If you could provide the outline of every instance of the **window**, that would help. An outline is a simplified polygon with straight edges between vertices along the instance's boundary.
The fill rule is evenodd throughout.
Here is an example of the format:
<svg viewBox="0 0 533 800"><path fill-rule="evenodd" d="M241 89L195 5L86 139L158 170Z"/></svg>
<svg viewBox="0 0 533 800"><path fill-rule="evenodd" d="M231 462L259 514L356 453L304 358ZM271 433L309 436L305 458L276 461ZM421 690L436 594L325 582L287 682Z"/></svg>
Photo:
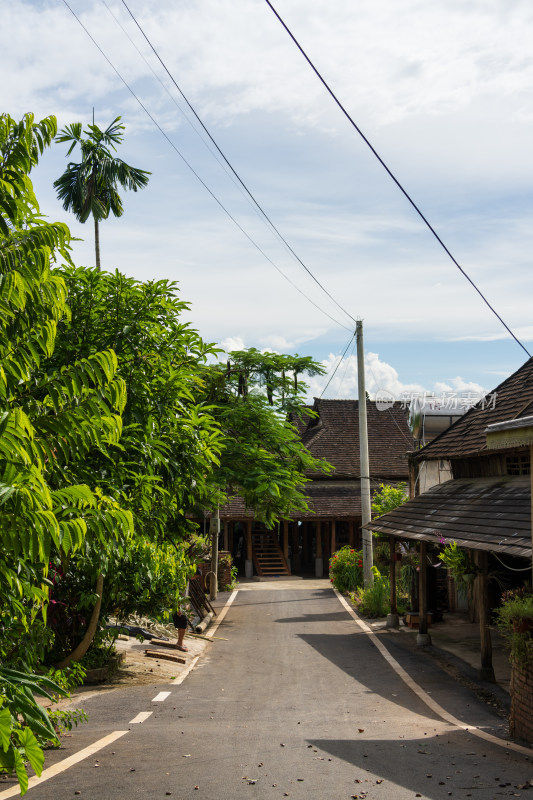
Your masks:
<svg viewBox="0 0 533 800"><path fill-rule="evenodd" d="M511 456L506 456L506 471L508 475L530 475L530 458L528 453L523 455Z"/></svg>

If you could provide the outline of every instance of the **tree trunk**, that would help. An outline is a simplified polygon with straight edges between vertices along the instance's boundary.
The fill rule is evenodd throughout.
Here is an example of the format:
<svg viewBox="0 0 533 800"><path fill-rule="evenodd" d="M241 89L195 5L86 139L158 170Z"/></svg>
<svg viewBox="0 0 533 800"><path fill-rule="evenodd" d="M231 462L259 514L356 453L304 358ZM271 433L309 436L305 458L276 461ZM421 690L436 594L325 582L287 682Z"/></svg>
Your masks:
<svg viewBox="0 0 533 800"><path fill-rule="evenodd" d="M211 561L210 584L210 599L214 601L217 597L218 581L218 543L220 528L219 506L212 515L210 522L211 548Z"/></svg>
<svg viewBox="0 0 533 800"><path fill-rule="evenodd" d="M55 666L58 668L63 669L69 666L72 661L79 661L86 653L93 640L96 630L100 613L103 589L103 576L100 572L97 577L96 586L96 593L98 598L93 610L89 624L83 638L76 648L62 661Z"/></svg>
<svg viewBox="0 0 533 800"><path fill-rule="evenodd" d="M100 252L99 229L99 225L98 220L94 217L95 241L95 250L96 264L96 268L99 272L101 270L100 261Z"/></svg>

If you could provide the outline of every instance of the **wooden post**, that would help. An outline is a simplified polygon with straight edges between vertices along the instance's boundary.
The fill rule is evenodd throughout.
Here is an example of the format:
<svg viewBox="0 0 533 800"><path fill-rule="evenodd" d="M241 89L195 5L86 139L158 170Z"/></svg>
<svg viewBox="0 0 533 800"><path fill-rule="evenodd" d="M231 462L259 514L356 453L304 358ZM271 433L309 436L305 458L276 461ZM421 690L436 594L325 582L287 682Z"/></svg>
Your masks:
<svg viewBox="0 0 533 800"><path fill-rule="evenodd" d="M322 523L319 519L316 523L316 558L322 558Z"/></svg>
<svg viewBox="0 0 533 800"><path fill-rule="evenodd" d="M396 596L396 573L395 550L395 537L390 536L389 539L390 576L390 612L387 616L386 625L387 628L399 628L399 617L397 609Z"/></svg>
<svg viewBox="0 0 533 800"><path fill-rule="evenodd" d="M390 610L391 614L397 614L396 591L396 562L395 558L396 552L395 545L396 541L394 536L389 538L390 573Z"/></svg>
<svg viewBox="0 0 533 800"><path fill-rule="evenodd" d="M354 522L353 520L349 520L349 544L351 548L354 548L355 544L354 535Z"/></svg>
<svg viewBox="0 0 533 800"><path fill-rule="evenodd" d="M245 577L250 578L253 576L253 559L252 536L252 521L247 519L246 526L246 550L245 573Z"/></svg>
<svg viewBox="0 0 533 800"><path fill-rule="evenodd" d="M304 521L302 527L302 559L305 566L308 564L309 558L309 525L307 521Z"/></svg>
<svg viewBox="0 0 533 800"><path fill-rule="evenodd" d="M228 530L229 524L227 520L224 520L223 525L223 549L226 551L230 550L229 549L229 532Z"/></svg>
<svg viewBox="0 0 533 800"><path fill-rule="evenodd" d="M336 549L336 521L332 519L331 524L331 557L332 557Z"/></svg>
<svg viewBox="0 0 533 800"><path fill-rule="evenodd" d="M217 598L218 585L218 544L220 528L220 524L219 507L217 506L216 510L212 513L210 521L211 551L210 584L210 599L212 600Z"/></svg>
<svg viewBox="0 0 533 800"><path fill-rule="evenodd" d="M283 555L288 563L288 530L289 522L285 519L283 522Z"/></svg>
<svg viewBox="0 0 533 800"><path fill-rule="evenodd" d="M476 560L479 570L476 578L477 588L479 617L480 637L481 663L479 673L480 679L495 682L495 675L492 662L492 645L489 625L490 619L490 614L488 594L488 555L487 551L478 551L476 555Z"/></svg>
<svg viewBox="0 0 533 800"><path fill-rule="evenodd" d="M427 541L421 541L419 552L420 556L419 579L419 627L417 637L417 645L422 646L431 644L431 637L427 631L427 614L428 610L427 587Z"/></svg>
<svg viewBox="0 0 533 800"><path fill-rule="evenodd" d="M316 547L315 570L315 577L319 578L323 578L324 571L322 537L322 523L319 519L316 523Z"/></svg>
<svg viewBox="0 0 533 800"><path fill-rule="evenodd" d="M298 520L294 520L292 524L292 573L301 571L300 557L299 546L299 527Z"/></svg>

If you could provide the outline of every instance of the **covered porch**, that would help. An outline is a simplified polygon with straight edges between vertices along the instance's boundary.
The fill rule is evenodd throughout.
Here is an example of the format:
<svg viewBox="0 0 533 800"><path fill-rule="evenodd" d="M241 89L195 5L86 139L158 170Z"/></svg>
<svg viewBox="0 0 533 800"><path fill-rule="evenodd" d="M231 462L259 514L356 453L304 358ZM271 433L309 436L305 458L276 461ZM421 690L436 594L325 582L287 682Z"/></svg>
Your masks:
<svg viewBox="0 0 533 800"><path fill-rule="evenodd" d="M395 552L398 541L417 541L420 557L419 582L419 618L418 641L421 645L432 643L428 630L428 557L433 551L433 560L438 549L447 543L455 542L460 547L470 551L476 566L473 590L479 619L480 641L480 676L488 680L494 680L490 626L491 605L489 594L490 562L496 562L512 585L531 568L531 497L529 476L498 476L491 477L450 480L434 487L368 524L368 528L390 539L391 553ZM391 619L396 615L395 598L391 590ZM395 561L391 557L391 586L395 581Z"/></svg>

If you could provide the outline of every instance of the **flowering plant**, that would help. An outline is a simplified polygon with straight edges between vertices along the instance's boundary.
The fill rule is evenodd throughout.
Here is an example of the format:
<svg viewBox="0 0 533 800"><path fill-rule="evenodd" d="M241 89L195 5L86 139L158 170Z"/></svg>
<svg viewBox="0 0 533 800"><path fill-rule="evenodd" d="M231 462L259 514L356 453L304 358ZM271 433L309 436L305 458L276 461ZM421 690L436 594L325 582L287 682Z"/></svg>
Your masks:
<svg viewBox="0 0 533 800"><path fill-rule="evenodd" d="M353 549L348 545L343 547L334 554L330 560L329 567L330 580L335 588L340 592L346 592L353 591L363 585L363 570L362 551Z"/></svg>

